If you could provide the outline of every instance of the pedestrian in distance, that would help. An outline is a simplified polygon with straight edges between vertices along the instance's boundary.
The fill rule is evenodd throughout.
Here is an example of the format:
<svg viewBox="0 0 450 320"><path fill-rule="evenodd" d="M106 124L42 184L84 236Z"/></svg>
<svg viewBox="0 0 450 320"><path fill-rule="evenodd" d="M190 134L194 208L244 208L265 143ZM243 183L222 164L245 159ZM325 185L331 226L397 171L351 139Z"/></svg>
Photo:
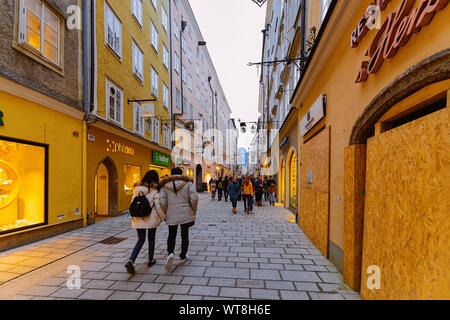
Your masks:
<svg viewBox="0 0 450 320"><path fill-rule="evenodd" d="M211 198L213 201L215 198L217 187L216 181L213 179L211 179L209 183L210 184Z"/></svg>
<svg viewBox="0 0 450 320"><path fill-rule="evenodd" d="M241 191L238 196L238 201L241 201L242 199L242 188L243 180L244 182L243 176L239 178L238 177L237 182L238 182L241 189Z"/></svg>
<svg viewBox="0 0 450 320"><path fill-rule="evenodd" d="M275 197L276 187L276 183L272 178L270 175L268 182L268 186L269 198L270 205L274 206L275 204Z"/></svg>
<svg viewBox="0 0 450 320"><path fill-rule="evenodd" d="M244 204L245 212L248 214L253 213L253 197L254 193L253 189L253 185L250 179L250 177L248 177L244 180L243 185L243 190Z"/></svg>
<svg viewBox="0 0 450 320"><path fill-rule="evenodd" d="M140 217L132 217L132 228L137 230L138 240L134 248L128 261L126 262L125 267L128 273L135 274L135 269L134 264L145 242L148 233L148 259L147 266L149 267L153 266L156 262L154 259L155 241L156 230L165 219L167 207L160 202L160 194L158 186L159 180L157 171L151 170L146 173L140 183L136 183L134 187L134 192L132 198L132 206L130 207L130 211L137 206L142 205L139 201L140 200L145 202L145 200L135 198L144 196L148 202L147 205L148 215Z"/></svg>
<svg viewBox="0 0 450 320"><path fill-rule="evenodd" d="M160 201L163 206L167 206L166 219L166 223L169 228L169 232L167 242L167 248L168 256L165 267L167 272L171 271L172 264L175 256L174 251L176 243L176 238L178 226L181 226L181 251L179 258L181 259L180 264L182 264L189 260L188 250L189 246L189 228L195 225L196 216L198 205L198 194L194 185L190 177L182 175L182 170L179 168L173 168L171 171L172 176L159 182L160 192Z"/></svg>
<svg viewBox="0 0 450 320"><path fill-rule="evenodd" d="M240 197L241 193L241 187L236 177L233 177L231 182L229 183L228 188L228 192L233 209L232 210L235 215L237 212L237 206L238 198Z"/></svg>
<svg viewBox="0 0 450 320"><path fill-rule="evenodd" d="M264 196L264 201L268 201L269 196L268 185L268 179L266 175L264 178L263 186Z"/></svg>
<svg viewBox="0 0 450 320"><path fill-rule="evenodd" d="M256 205L260 206L261 208L262 204L263 186L263 183L260 177L255 180L255 191Z"/></svg>
<svg viewBox="0 0 450 320"><path fill-rule="evenodd" d="M228 200L228 186L230 182L228 176L226 176L223 182L223 189L225 201L226 203Z"/></svg>
<svg viewBox="0 0 450 320"><path fill-rule="evenodd" d="M220 177L217 182L218 197L218 201L221 201L223 192L223 182L222 177Z"/></svg>

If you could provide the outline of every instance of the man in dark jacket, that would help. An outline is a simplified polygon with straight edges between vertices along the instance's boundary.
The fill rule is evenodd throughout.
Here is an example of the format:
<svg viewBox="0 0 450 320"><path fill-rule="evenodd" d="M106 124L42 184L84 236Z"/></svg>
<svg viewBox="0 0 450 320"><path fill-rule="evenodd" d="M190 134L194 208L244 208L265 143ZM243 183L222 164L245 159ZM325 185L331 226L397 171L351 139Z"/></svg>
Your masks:
<svg viewBox="0 0 450 320"><path fill-rule="evenodd" d="M234 177L231 183L229 184L228 189L228 193L230 197L230 201L232 202L233 209L233 213L236 214L237 212L237 208L236 210L238 198L239 197L241 196L241 186L235 177Z"/></svg>
<svg viewBox="0 0 450 320"><path fill-rule="evenodd" d="M228 176L226 176L223 182L223 188L225 200L226 203L228 200L228 190L229 180Z"/></svg>

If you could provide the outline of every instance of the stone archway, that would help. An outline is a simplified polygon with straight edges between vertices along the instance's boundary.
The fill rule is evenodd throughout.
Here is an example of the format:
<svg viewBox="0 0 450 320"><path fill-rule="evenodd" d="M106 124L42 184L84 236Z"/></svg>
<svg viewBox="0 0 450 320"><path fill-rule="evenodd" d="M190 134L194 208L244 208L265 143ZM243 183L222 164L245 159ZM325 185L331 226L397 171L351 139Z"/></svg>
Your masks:
<svg viewBox="0 0 450 320"><path fill-rule="evenodd" d="M101 161L97 167L95 177L95 216L116 216L118 212L118 172L115 164L111 158L107 157Z"/></svg>

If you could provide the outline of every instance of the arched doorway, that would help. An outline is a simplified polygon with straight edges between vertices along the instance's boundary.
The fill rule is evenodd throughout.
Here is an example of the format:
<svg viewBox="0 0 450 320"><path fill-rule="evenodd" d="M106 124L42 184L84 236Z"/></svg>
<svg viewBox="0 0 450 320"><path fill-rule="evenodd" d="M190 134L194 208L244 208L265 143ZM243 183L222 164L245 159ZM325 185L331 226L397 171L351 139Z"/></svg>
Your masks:
<svg viewBox="0 0 450 320"><path fill-rule="evenodd" d="M281 158L280 161L279 180L279 196L280 194L279 202L281 202L285 207L285 182L286 184L285 178L285 174L286 170L284 158Z"/></svg>
<svg viewBox="0 0 450 320"><path fill-rule="evenodd" d="M203 192L203 187L202 180L203 176L202 167L199 163L196 167L196 186L197 192Z"/></svg>
<svg viewBox="0 0 450 320"><path fill-rule="evenodd" d="M113 161L109 158L104 158L99 164L96 171L95 180L95 216L113 216L117 214L118 206L118 175L116 167Z"/></svg>

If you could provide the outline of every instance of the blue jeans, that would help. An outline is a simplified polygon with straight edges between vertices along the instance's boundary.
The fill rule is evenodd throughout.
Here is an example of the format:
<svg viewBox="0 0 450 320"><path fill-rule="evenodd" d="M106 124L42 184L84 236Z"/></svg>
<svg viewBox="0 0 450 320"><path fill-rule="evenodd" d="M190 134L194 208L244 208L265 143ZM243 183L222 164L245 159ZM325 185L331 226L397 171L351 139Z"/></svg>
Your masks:
<svg viewBox="0 0 450 320"><path fill-rule="evenodd" d="M154 256L155 244L156 228L152 228L154 229L138 229L137 228L138 240L133 250L131 255L130 260L134 263L143 245L144 245L147 231L148 230L148 236L149 248L148 261L152 261Z"/></svg>

